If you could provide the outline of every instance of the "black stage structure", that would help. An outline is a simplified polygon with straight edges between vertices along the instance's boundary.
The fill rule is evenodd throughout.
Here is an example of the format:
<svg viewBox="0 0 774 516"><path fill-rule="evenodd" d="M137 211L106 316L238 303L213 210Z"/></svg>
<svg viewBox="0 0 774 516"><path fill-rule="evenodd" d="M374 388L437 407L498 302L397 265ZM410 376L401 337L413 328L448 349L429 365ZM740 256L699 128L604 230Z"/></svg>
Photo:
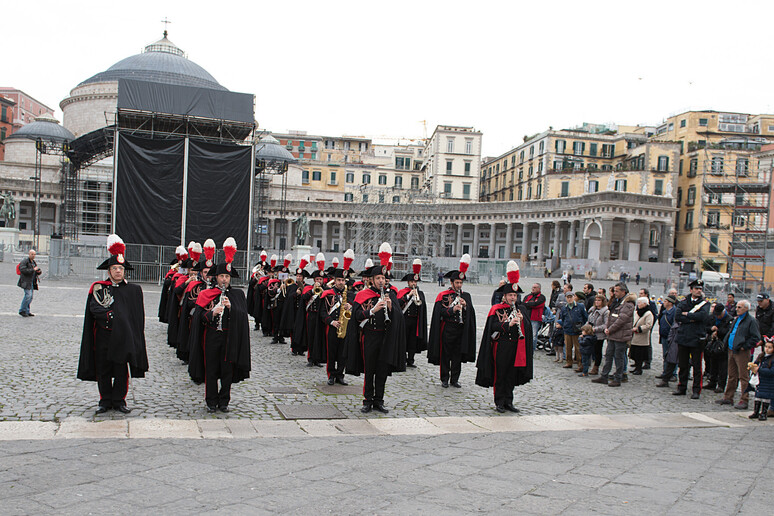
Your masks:
<svg viewBox="0 0 774 516"><path fill-rule="evenodd" d="M78 183L78 171L109 156L113 156L113 196L111 229L127 242L127 259L132 260L132 247L138 246L140 256L133 256L137 262L168 262L173 258L175 245L212 238L219 247L228 235L235 237L239 251L234 261L238 269L246 269L250 260L247 251L253 249L254 178L258 175L261 189L266 174L284 174L295 158L270 137L257 139L253 95L212 89L119 79L116 124L87 133L72 142L68 155L71 164L67 180L71 183ZM163 249L146 258L142 250L145 245ZM64 229L72 239L77 238L77 223ZM65 199L65 206L77 209L77 199ZM66 189L66 195L77 196L77 189ZM74 214L65 214L65 221L76 221ZM260 206L264 195L259 195Z"/></svg>

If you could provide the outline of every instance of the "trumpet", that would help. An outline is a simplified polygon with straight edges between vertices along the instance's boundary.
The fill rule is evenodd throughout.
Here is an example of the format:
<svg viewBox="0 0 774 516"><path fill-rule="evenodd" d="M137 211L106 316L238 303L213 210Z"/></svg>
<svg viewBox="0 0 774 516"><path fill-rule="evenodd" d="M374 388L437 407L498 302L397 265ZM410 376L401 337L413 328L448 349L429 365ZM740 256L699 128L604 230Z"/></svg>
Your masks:
<svg viewBox="0 0 774 516"><path fill-rule="evenodd" d="M323 290L321 286L317 285L315 285L312 290L313 294L313 295L309 301L306 306L306 310L308 311L316 299L322 294Z"/></svg>
<svg viewBox="0 0 774 516"><path fill-rule="evenodd" d="M421 306L422 302L418 292L418 289L415 287L412 291L412 295L414 299L414 304L418 306Z"/></svg>
<svg viewBox="0 0 774 516"><path fill-rule="evenodd" d="M287 297L287 287L294 284L296 280L289 278L288 278L281 284L280 289L283 297Z"/></svg>
<svg viewBox="0 0 774 516"><path fill-rule="evenodd" d="M452 308L458 305L463 301L461 296L462 294L462 289L460 289L457 293L457 295L450 305L448 305ZM459 323L461 324L464 322L463 319L463 313L462 315L463 309L458 312ZM464 305L463 308L464 310Z"/></svg>

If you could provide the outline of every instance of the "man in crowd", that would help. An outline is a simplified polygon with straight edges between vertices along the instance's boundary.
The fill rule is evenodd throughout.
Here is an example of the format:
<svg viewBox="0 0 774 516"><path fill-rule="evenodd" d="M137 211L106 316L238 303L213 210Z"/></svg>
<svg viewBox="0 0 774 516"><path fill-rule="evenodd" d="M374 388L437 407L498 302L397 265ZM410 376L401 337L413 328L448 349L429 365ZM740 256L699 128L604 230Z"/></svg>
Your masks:
<svg viewBox="0 0 774 516"><path fill-rule="evenodd" d="M582 372L579 341L579 337L581 333L581 327L588 321L588 315L584 306L576 301L576 296L572 291L568 291L565 295L567 303L560 311L558 315L556 324L557 328L561 328L564 335L566 362L563 368L572 368L574 362L577 366L576 372Z"/></svg>
<svg viewBox="0 0 774 516"><path fill-rule="evenodd" d="M658 308L655 301L651 298L649 290L646 288L640 288L639 291L639 297L643 297L649 299L649 309L653 316L653 320L656 321L658 316ZM643 365L643 369L650 369L652 360L653 352L652 344L648 344L648 357Z"/></svg>
<svg viewBox="0 0 774 516"><path fill-rule="evenodd" d="M534 283L531 289L531 293L524 298L524 305L527 309L528 319L531 328L533 339L531 339L534 347L537 343L537 335L542 325L543 316L545 307L546 299L541 290L541 285L538 283ZM516 262L508 262L512 263Z"/></svg>
<svg viewBox="0 0 774 516"><path fill-rule="evenodd" d="M708 380L706 384L702 386L702 389L711 389L718 393L724 392L726 386L728 374L727 370L728 360L728 355L725 348L722 353L715 353L705 352L705 358L708 376ZM708 339L723 342L731 329L732 318L730 314L726 313L725 307L720 303L716 303L713 308L709 321ZM736 313L736 302L734 306Z"/></svg>
<svg viewBox="0 0 774 516"><path fill-rule="evenodd" d="M415 368L415 355L427 349L427 307L424 293L419 289L420 275L422 264L419 259L415 259L412 264L412 273L406 274L401 280L407 282L407 287L399 291L397 295L405 321L406 331L406 351L407 355L406 366L410 368Z"/></svg>
<svg viewBox="0 0 774 516"><path fill-rule="evenodd" d="M21 261L18 267L19 277L17 285L23 289L24 293L21 305L18 313L23 317L31 317L35 315L30 312L30 305L32 301L34 290L38 290L39 277L42 272L35 260L36 255L36 251L32 249L28 252L28 256Z"/></svg>
<svg viewBox="0 0 774 516"><path fill-rule="evenodd" d="M125 414L131 411L126 405L129 377L142 378L148 369L148 363L144 333L145 319L143 292L139 285L127 283L124 272L133 268L124 257L125 245L118 235L109 235L107 245L111 256L96 268L108 271L108 280L93 283L87 297L77 377L80 381L97 381L100 398L96 413L101 414L113 409Z"/></svg>
<svg viewBox="0 0 774 516"><path fill-rule="evenodd" d="M708 302L703 296L703 280L697 279L689 284L690 294L678 304L676 312L676 321L680 323L677 335L679 372L678 377L679 382L677 388L672 395L685 395L687 391L687 385L690 369L693 369L693 382L691 399L699 399L702 385L702 356L703 348L706 342L706 332L710 306Z"/></svg>
<svg viewBox="0 0 774 516"><path fill-rule="evenodd" d="M763 292L757 295L757 309L755 315L761 335L771 337L774 333L774 306L771 302L770 297L768 293Z"/></svg>
<svg viewBox="0 0 774 516"><path fill-rule="evenodd" d="M672 295L668 295L664 300L658 317L659 339L662 349L663 368L661 375L656 377L660 381L655 385L658 387L668 387L670 380L675 372L675 364L671 364L667 361L667 357L669 348L669 335L675 320L677 298Z"/></svg>
<svg viewBox="0 0 774 516"><path fill-rule="evenodd" d="M748 407L748 394L747 389L749 378L749 374L747 365L750 361L751 353L760 341L761 337L757 322L749 315L750 303L746 300L740 300L736 306L736 317L731 324L731 329L728 333L725 340L728 350L728 380L723 398L715 402L722 405L732 405L735 392L740 382L742 394L739 401L733 408L745 411Z"/></svg>
<svg viewBox="0 0 774 516"><path fill-rule="evenodd" d="M346 356L345 341L344 337L337 336L342 323L340 317L342 309L351 313L352 305L349 301L344 299L346 291L346 282L349 277L349 270L337 268L331 272L333 276L333 288L324 291L321 296L322 304L320 315L326 360L327 384L332 385L336 383L343 385L348 385L344 378L344 361Z"/></svg>
<svg viewBox="0 0 774 516"><path fill-rule="evenodd" d="M607 339L607 346L605 350L605 362L599 378L591 381L595 383L605 384L611 387L619 387L625 371L625 360L628 344L633 334L633 316L635 308L635 296L628 296L628 289L622 281L614 286L613 296L608 307L610 314L605 332ZM613 381L608 381L608 377L612 369L613 362L615 362L616 369Z"/></svg>
<svg viewBox="0 0 774 516"><path fill-rule="evenodd" d="M593 284L589 283L585 283L583 287L583 292L586 297L584 304L587 312L591 309L594 305L596 294Z"/></svg>

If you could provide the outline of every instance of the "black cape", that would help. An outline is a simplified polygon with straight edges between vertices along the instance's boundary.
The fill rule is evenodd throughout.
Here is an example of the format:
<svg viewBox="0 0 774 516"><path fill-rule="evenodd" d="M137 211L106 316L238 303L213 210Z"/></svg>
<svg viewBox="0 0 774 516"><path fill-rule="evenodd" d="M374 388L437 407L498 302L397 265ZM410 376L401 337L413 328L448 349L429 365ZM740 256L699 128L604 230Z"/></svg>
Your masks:
<svg viewBox="0 0 774 516"><path fill-rule="evenodd" d="M464 312L463 330L461 346L461 362L474 362L476 355L476 328L475 313L471 299L470 294L463 291L462 296L467 304L467 308ZM435 303L431 320L428 342L428 362L435 365L440 365L441 347L441 322L442 324L441 311L443 308L443 303L441 295L449 291L443 291L438 297Z"/></svg>
<svg viewBox="0 0 774 516"><path fill-rule="evenodd" d="M124 282L119 288L111 288L111 294L114 300L110 308L113 313L112 328L108 360L120 364L129 363L131 378L142 378L149 369L144 332L145 320L143 293L139 285ZM89 309L89 297L87 296L77 378L86 381L96 381L96 358L95 345L96 321ZM109 282L98 282L104 285ZM90 288L89 296L93 295Z"/></svg>
<svg viewBox="0 0 774 516"><path fill-rule="evenodd" d="M388 376L393 372L401 372L406 370L406 360L405 321L395 292L390 288L389 293L392 304L390 311L391 324L387 328L385 332L385 340L380 352L379 361L388 366ZM346 353L346 373L357 376L364 372L364 361L361 348L361 342L363 338L363 333L355 319L356 310L360 309L360 303L355 302L356 297L351 301L353 318L347 325L347 333L345 337Z"/></svg>
<svg viewBox="0 0 774 516"><path fill-rule="evenodd" d="M495 365L492 343L493 324L499 321L497 313L493 313L487 317L482 337L476 365L477 371L475 384L484 387L490 387L494 385ZM529 319L529 310L521 304L518 308L522 314L522 326L524 338L526 361L526 367L511 367L505 372L497 371L497 375L504 374L513 375L514 385L517 386L527 384L533 377L533 340L532 329ZM503 308L508 305L499 304L494 306L490 312L495 312L495 307Z"/></svg>
<svg viewBox="0 0 774 516"><path fill-rule="evenodd" d="M170 287L172 283L172 276L175 274L169 274L164 280L162 286L161 294L159 303L158 316L160 322L165 323L167 322L167 304L169 296Z"/></svg>
<svg viewBox="0 0 774 516"><path fill-rule="evenodd" d="M196 300L200 291L207 288L206 284L197 278L190 290L186 289L187 290L184 294L178 325L178 331L176 355L180 360L185 361L189 360L190 342L190 331L191 317L196 305Z"/></svg>
<svg viewBox="0 0 774 516"><path fill-rule="evenodd" d="M419 295L422 303L418 309L417 325L419 334L417 335L415 352L420 353L427 350L428 335L427 318L427 304L424 292L420 290L418 290ZM404 289L399 291L399 294L403 292Z"/></svg>
<svg viewBox="0 0 774 516"><path fill-rule="evenodd" d="M249 377L251 366L250 341L250 333L246 299L243 291L232 287L227 290L226 295L230 301L227 351L226 360L234 366L232 383L237 383ZM205 378L204 357L204 339L205 333L203 314L208 310L208 306L202 306L203 298L214 299L213 303L217 303L217 296L213 296L215 290L220 295L219 289L215 288L201 291L191 319L189 343L191 343L189 353L189 374L194 383L203 383Z"/></svg>

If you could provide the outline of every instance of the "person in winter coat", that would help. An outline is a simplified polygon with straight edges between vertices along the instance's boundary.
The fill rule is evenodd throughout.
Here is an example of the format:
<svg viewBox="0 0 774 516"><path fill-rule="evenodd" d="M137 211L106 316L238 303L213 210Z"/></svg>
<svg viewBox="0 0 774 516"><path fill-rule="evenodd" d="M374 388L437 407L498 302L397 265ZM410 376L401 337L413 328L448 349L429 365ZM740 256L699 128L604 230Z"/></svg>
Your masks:
<svg viewBox="0 0 774 516"><path fill-rule="evenodd" d="M594 303L588 313L588 323L592 326L596 339L594 354L594 365L588 374L593 375L597 375L602 364L604 342L606 337L604 330L607 326L609 316L609 312L606 299L604 295L596 295L594 298Z"/></svg>
<svg viewBox="0 0 774 516"><path fill-rule="evenodd" d="M610 312L605 334L608 342L605 352L605 362L600 377L591 381L595 383L605 384L614 387L619 387L625 371L625 363L626 351L632 337L633 319L636 296L628 294L628 290L625 284L621 282L615 285L613 298L608 307ZM609 382L608 379L614 360L616 367L613 380Z"/></svg>
<svg viewBox="0 0 774 516"><path fill-rule="evenodd" d="M637 299L637 308L633 316L633 334L631 342L631 357L634 362L635 367L632 374L637 375L642 375L643 364L647 361L648 355L648 346L650 346L650 332L654 323L654 317L649 305L649 299L645 297L641 297Z"/></svg>
<svg viewBox="0 0 774 516"><path fill-rule="evenodd" d="M672 295L668 295L664 300L658 316L659 334L659 339L662 349L663 369L661 375L655 376L659 381L656 386L659 387L669 387L669 381L674 374L674 365L669 363L667 359L669 348L669 335L675 320L677 298Z"/></svg>
<svg viewBox="0 0 774 516"><path fill-rule="evenodd" d="M588 317L584 306L580 303L576 301L576 296L572 291L568 291L565 295L567 303L561 310L556 323L558 327L562 328L564 335L565 343L566 363L564 368L571 368L573 365L573 357L578 368L575 372L582 372L579 342L579 337L581 333L581 328L587 321Z"/></svg>
<svg viewBox="0 0 774 516"><path fill-rule="evenodd" d="M761 335L757 323L749 312L750 304L748 300L741 300L736 304L737 316L731 324L731 329L725 339L728 351L728 377L726 389L723 398L716 401L717 404L726 405L731 405L738 385L741 381L741 393L740 401L733 407L739 410L746 410L748 406L748 394L747 390L749 378L747 365L750 361L751 353L761 340Z"/></svg>
<svg viewBox="0 0 774 516"><path fill-rule="evenodd" d="M726 386L727 376L728 358L727 351L724 347L722 353L705 353L705 361L707 366L708 380L706 384L702 386L702 389L712 389L719 394L724 391ZM730 329L732 318L726 311L725 307L720 303L716 303L713 308L713 312L708 321L708 342L715 340L723 342Z"/></svg>
<svg viewBox="0 0 774 516"><path fill-rule="evenodd" d="M18 268L19 274L19 278L17 286L23 289L24 293L23 299L18 313L23 317L30 317L35 315L30 312L30 307L33 297L33 291L38 289L38 278L42 271L35 261L36 254L35 250L30 250L27 257L21 261Z"/></svg>
<svg viewBox="0 0 774 516"><path fill-rule="evenodd" d="M690 294L678 304L676 312L676 321L680 323L677 335L679 372L678 377L679 382L677 388L672 395L685 395L687 391L687 385L690 369L693 368L693 382L691 399L699 399L701 391L702 379L702 356L704 345L706 341L706 324L709 317L710 303L703 297L703 281L698 279L689 284Z"/></svg>
<svg viewBox="0 0 774 516"><path fill-rule="evenodd" d="M771 400L774 396L774 342L766 338L764 346L764 352L759 355L755 362L747 365L750 371L758 374L759 383L755 391L754 404L754 411L748 418L753 419L757 418L761 421L767 420L767 415Z"/></svg>

